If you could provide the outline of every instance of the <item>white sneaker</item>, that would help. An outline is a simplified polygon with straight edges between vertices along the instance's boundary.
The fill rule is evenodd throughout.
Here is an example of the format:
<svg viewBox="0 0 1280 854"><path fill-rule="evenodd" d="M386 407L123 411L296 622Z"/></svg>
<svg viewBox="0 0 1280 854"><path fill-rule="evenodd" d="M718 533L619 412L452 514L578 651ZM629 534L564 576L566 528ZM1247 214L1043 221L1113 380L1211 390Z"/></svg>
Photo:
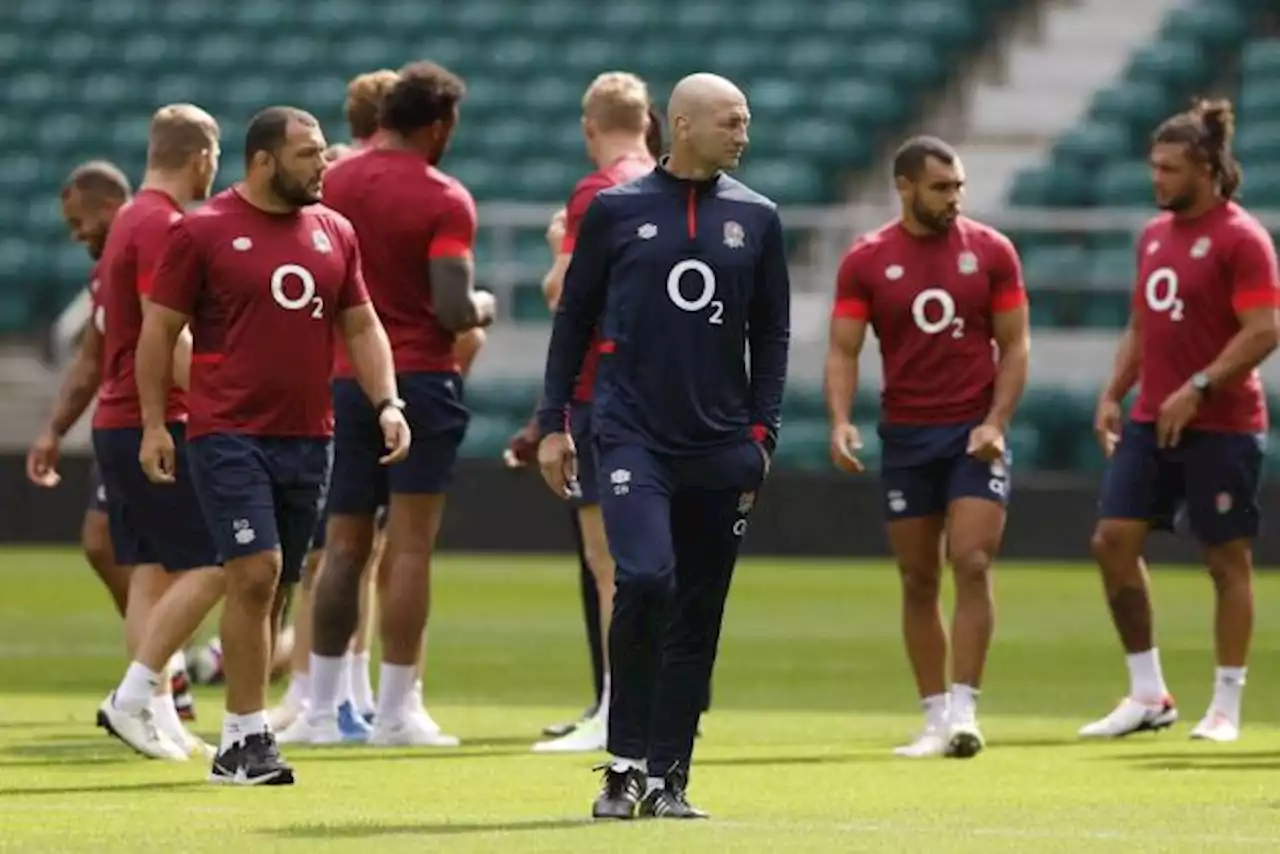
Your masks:
<svg viewBox="0 0 1280 854"><path fill-rule="evenodd" d="M944 725L929 723L921 733L909 744L894 748L893 753L897 756L909 758L926 758L942 756L946 754L949 741L949 733Z"/></svg>
<svg viewBox="0 0 1280 854"><path fill-rule="evenodd" d="M578 725L574 730L560 737L535 743L532 749L534 753L568 753L600 751L607 748L607 720L604 715L597 714Z"/></svg>
<svg viewBox="0 0 1280 854"><path fill-rule="evenodd" d="M176 738L175 742L185 749L189 757L193 759L207 759L211 760L216 757L218 751L215 746L204 741L183 726L180 742Z"/></svg>
<svg viewBox="0 0 1280 854"><path fill-rule="evenodd" d="M985 748L985 740L975 720L971 719L964 721L954 722L950 725L949 734L945 755L950 758L968 759L974 757Z"/></svg>
<svg viewBox="0 0 1280 854"><path fill-rule="evenodd" d="M1129 697L1124 698L1114 710L1104 718L1085 725L1077 732L1081 738L1118 738L1142 731L1156 731L1170 727L1178 718L1178 713L1172 697L1167 696L1157 704L1144 703Z"/></svg>
<svg viewBox="0 0 1280 854"><path fill-rule="evenodd" d="M1198 723L1191 733L1190 738L1197 740L1206 740L1221 743L1228 743L1237 741L1239 737L1239 724L1229 716L1211 708L1203 719Z"/></svg>
<svg viewBox="0 0 1280 854"><path fill-rule="evenodd" d="M455 736L443 733L440 727L425 710L416 710L391 719L385 719L383 715L376 717L372 732L368 741L369 745L388 746L458 747L461 741Z"/></svg>
<svg viewBox="0 0 1280 854"><path fill-rule="evenodd" d="M317 716L309 714L298 715L291 725L276 735L276 741L280 744L297 744L326 745L339 744L344 741L338 722L336 712L330 714Z"/></svg>
<svg viewBox="0 0 1280 854"><path fill-rule="evenodd" d="M99 705L96 724L143 756L151 758L173 761L187 761L189 756L186 750L159 730L149 709L144 708L135 714L114 706L114 692Z"/></svg>
<svg viewBox="0 0 1280 854"><path fill-rule="evenodd" d="M291 727L298 718L305 715L309 709L309 703L296 701L291 698L287 697L280 704L270 709L267 713L268 725L273 732L280 733Z"/></svg>

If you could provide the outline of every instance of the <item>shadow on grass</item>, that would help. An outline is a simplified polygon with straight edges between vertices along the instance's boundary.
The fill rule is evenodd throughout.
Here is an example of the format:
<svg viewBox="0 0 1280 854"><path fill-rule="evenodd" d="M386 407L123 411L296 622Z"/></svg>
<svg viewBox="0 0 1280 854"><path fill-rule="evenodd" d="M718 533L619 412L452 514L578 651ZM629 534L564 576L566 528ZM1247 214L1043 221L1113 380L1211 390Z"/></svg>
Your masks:
<svg viewBox="0 0 1280 854"><path fill-rule="evenodd" d="M98 765L121 764L137 761L137 757L122 746L102 735L89 735L69 738L44 739L18 744L10 744L0 747L0 768L35 767L64 764L69 765Z"/></svg>
<svg viewBox="0 0 1280 854"><path fill-rule="evenodd" d="M87 785L83 786L16 788L0 789L0 798L19 797L56 796L83 794L104 794L134 792L150 792L157 793L169 791L181 791L197 788L206 788L210 785L204 780L188 780L184 781Z"/></svg>
<svg viewBox="0 0 1280 854"><path fill-rule="evenodd" d="M288 826L264 831L265 835L295 839L367 839L391 836L461 836L475 834L521 832L538 832L550 830L569 830L589 827L594 823L589 817L514 821L476 822L448 822L380 825L371 823L327 824L313 823Z"/></svg>

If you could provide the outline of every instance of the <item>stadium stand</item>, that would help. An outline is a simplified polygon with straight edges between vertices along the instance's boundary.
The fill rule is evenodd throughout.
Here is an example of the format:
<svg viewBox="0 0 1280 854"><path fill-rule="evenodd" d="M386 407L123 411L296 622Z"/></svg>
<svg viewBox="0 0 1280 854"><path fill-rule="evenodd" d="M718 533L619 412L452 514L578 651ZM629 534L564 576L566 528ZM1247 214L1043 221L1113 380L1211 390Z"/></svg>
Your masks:
<svg viewBox="0 0 1280 854"><path fill-rule="evenodd" d="M1150 209L1143 153L1149 130L1196 91L1239 91L1241 122L1239 152L1247 167L1246 199L1252 206L1280 205L1280 97L1268 81L1280 67L1280 42L1256 41L1274 22L1273 4L1259 0L1133 0L1119 11L1103 0L1049 3L1026 0L795 0L688 0L677 5L556 0L386 1L375 10L353 0L258 0L221 7L145 0L45 0L0 6L0 57L6 118L0 136L0 335L44 327L83 287L87 260L64 236L53 193L69 166L83 159L106 156L140 176L148 115L162 102L190 99L224 121L223 186L239 177L242 122L266 103L294 103L318 114L332 139L343 137L342 92L352 74L426 55L462 73L469 83L464 119L446 164L485 203L531 203L553 209L586 168L577 120L582 88L599 71L620 66L645 75L660 100L679 75L704 67L742 82L756 117L742 178L791 208L839 204L859 182L884 174L886 149L912 127L933 127L940 105L965 85L979 115L970 122L995 124L996 145L971 147L970 179L982 203L1081 212L1118 207ZM1050 331L1052 356L1037 348L1039 383L1028 393L1012 443L1022 469L1079 470L1101 465L1088 441L1093 386L1110 357L1109 339L1124 320L1132 261L1130 230L1071 232L1013 230L1024 256L1037 330ZM517 273L507 308L518 322L498 330L467 393L476 415L465 452L492 457L531 408L545 330L546 310L532 275L548 261L541 227L482 227L478 256L482 281ZM827 432L819 387L821 323L811 318L798 338L779 465L825 469ZM971 72L997 54L1005 64L1005 97L991 98ZM869 424L878 408L873 382L859 403L860 420ZM1026 138L1029 124L1053 137L1001 147L999 136ZM827 291L829 268L797 288ZM1041 41L1010 39L1015 28L1039 30ZM1091 343L1072 349L1062 342L1074 335ZM1053 100L1056 116L1030 108ZM874 433L867 429L868 456L875 462ZM878 370L870 352L864 378Z"/></svg>

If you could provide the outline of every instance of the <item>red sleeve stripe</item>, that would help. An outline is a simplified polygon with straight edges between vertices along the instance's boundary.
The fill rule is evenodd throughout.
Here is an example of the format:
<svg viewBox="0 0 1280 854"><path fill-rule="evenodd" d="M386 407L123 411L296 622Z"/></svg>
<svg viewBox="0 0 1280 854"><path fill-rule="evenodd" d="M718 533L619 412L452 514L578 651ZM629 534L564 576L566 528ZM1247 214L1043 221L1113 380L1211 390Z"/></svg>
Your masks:
<svg viewBox="0 0 1280 854"><path fill-rule="evenodd" d="M154 271L140 272L136 278L136 286L138 294L144 296L149 296L152 291L155 275Z"/></svg>
<svg viewBox="0 0 1280 854"><path fill-rule="evenodd" d="M616 341L609 339L602 339L597 346L597 351L599 354L606 355L616 353Z"/></svg>
<svg viewBox="0 0 1280 854"><path fill-rule="evenodd" d="M428 250L428 258L465 258L471 255L472 247L469 241L451 236L441 236L432 240Z"/></svg>
<svg viewBox="0 0 1280 854"><path fill-rule="evenodd" d="M768 435L768 430L764 425L758 424L750 426L750 433L752 438L755 442L763 444L766 440Z"/></svg>
<svg viewBox="0 0 1280 854"><path fill-rule="evenodd" d="M222 353L201 353L197 354L192 354L191 359L192 364L211 365L220 363L224 357Z"/></svg>
<svg viewBox="0 0 1280 854"><path fill-rule="evenodd" d="M1006 291L996 295L992 300L991 306L993 313L1002 313L1012 311L1020 308L1027 304L1027 295L1025 290L1020 286L1015 290Z"/></svg>
<svg viewBox="0 0 1280 854"><path fill-rule="evenodd" d="M865 301L855 298L847 297L837 299L833 308L833 317L860 320L868 320L870 316L870 307Z"/></svg>
<svg viewBox="0 0 1280 854"><path fill-rule="evenodd" d="M566 233L563 238L559 250L560 254L572 254L576 246L576 235Z"/></svg>
<svg viewBox="0 0 1280 854"><path fill-rule="evenodd" d="M1246 290L1236 293L1232 299L1233 310L1239 312L1268 307L1280 307L1280 291L1269 287L1262 290Z"/></svg>

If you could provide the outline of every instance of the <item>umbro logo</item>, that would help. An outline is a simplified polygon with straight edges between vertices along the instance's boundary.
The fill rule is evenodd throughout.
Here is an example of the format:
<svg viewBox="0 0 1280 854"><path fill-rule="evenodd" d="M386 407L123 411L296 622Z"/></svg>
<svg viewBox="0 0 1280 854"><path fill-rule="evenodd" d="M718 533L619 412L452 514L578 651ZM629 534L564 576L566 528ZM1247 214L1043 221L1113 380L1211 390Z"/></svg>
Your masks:
<svg viewBox="0 0 1280 854"><path fill-rule="evenodd" d="M647 240L653 239L658 233L658 229L656 225L652 223L646 223L637 228L637 235L640 239Z"/></svg>

